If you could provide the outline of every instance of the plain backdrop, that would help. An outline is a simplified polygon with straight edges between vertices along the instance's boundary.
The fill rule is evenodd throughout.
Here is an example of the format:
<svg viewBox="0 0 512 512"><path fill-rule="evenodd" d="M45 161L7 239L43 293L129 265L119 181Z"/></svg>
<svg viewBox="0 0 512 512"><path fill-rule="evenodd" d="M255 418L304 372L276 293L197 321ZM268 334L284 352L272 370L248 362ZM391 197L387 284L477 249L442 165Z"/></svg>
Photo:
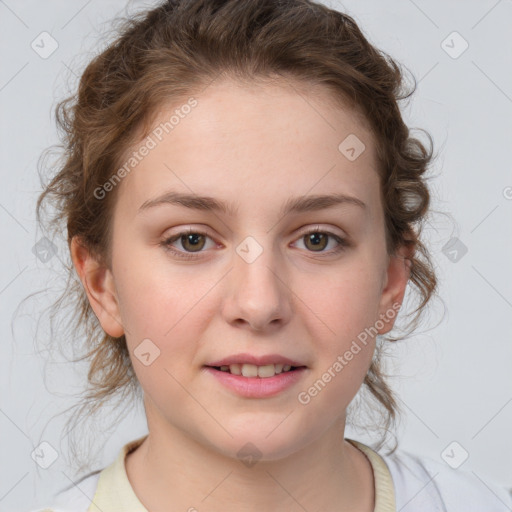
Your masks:
<svg viewBox="0 0 512 512"><path fill-rule="evenodd" d="M352 0L341 3L333 0L325 3L354 17L369 40L403 64L418 80L417 92L403 107L403 116L411 128L425 128L433 137L438 157L431 171L435 210L449 213L453 217L434 216L425 231L439 276L441 301L433 303L420 333L392 347L393 385L405 413L398 434L401 449L443 461L447 452L457 459L468 457L458 470L474 471L484 483L490 481L512 488L512 333L512 179L510 153L512 142L512 1L489 0L465 1L425 0ZM35 350L36 329L43 309L50 304L62 276L62 265L69 257L63 244L47 262L34 247L43 237L35 222L35 203L40 187L36 164L43 149L58 142L53 109L57 101L66 95L97 48L110 19L155 3L114 0L20 0L1 0L0 5L0 160L1 164L0 219L4 248L0 253L0 335L2 340L0 426L1 437L0 510L10 512L48 504L50 495L76 478L65 457L66 444L62 437L63 418L57 414L72 403L69 397L85 380L84 368L60 362L46 365L49 355ZM137 409L112 432L93 467L98 469L111 462L124 443L145 433L145 420ZM33 48L43 32L49 33L58 46L49 57ZM58 458L45 470L35 462L34 449L48 453L50 445ZM375 435L347 430L346 435L371 444ZM42 338L49 335L43 318L37 334Z"/></svg>

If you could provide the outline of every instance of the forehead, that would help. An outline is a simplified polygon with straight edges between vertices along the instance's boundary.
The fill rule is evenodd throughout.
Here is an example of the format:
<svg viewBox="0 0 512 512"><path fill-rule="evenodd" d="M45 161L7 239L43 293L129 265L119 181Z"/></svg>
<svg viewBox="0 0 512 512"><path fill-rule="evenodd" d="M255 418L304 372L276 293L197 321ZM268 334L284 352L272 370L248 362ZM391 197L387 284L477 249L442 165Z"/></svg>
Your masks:
<svg viewBox="0 0 512 512"><path fill-rule="evenodd" d="M358 111L335 102L328 89L285 81L269 84L243 83L225 80L215 82L196 95L162 106L154 118L149 135L132 146L125 158L126 164L130 154L141 153L142 146L152 146L142 159L137 160L128 175L122 180L119 201L126 201L133 210L148 199L170 189L194 194L216 196L237 205L236 198L263 207L291 196L326 193L336 191L372 199L378 191L378 180L374 142L366 120Z"/></svg>

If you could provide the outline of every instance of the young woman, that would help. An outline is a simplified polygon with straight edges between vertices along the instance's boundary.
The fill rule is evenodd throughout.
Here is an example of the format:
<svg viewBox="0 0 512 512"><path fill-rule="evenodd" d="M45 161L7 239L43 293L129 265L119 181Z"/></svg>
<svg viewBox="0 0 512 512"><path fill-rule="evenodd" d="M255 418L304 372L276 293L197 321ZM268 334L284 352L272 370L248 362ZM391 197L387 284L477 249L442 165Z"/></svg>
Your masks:
<svg viewBox="0 0 512 512"><path fill-rule="evenodd" d="M476 476L396 449L387 454L344 436L348 407L362 385L366 386L385 413L384 431L392 426L397 407L378 363L383 344L397 340L391 334L409 282L420 300L410 333L437 286L428 251L418 235L431 201L424 176L433 155L404 125L397 101L405 97L399 65L369 44L351 17L308 0L170 0L126 23L116 40L89 64L81 78L77 96L58 106L59 120L67 134L65 163L39 198L38 207L50 200L57 208L56 225L66 225L73 268L80 280L78 324L88 329L90 347L89 397L97 402L138 385L143 393L149 434L126 445L109 467L88 475L63 492L51 510L67 512L248 511L504 511L512 508L511 494L497 486L484 487Z"/></svg>

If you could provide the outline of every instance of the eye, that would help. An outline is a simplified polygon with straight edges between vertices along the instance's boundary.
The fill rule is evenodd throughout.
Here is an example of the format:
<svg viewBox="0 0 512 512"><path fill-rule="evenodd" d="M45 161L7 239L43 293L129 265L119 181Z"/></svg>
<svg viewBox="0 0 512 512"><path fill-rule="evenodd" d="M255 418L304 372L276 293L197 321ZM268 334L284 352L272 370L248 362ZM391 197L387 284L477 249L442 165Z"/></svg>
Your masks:
<svg viewBox="0 0 512 512"><path fill-rule="evenodd" d="M304 240L305 247L311 252L325 254L329 255L335 254L345 249L350 246L349 242L345 239L331 232L321 229L318 227L313 230L309 230L301 233L301 238L298 240ZM327 251L324 250L329 244L329 238L336 243L335 248Z"/></svg>
<svg viewBox="0 0 512 512"><path fill-rule="evenodd" d="M186 259L191 259L196 258L200 256L193 253L201 253L206 244L205 239L209 238L211 240L207 233L191 228L176 234L164 240L161 244L167 250L171 252L178 257ZM184 250L180 250L174 249L173 243L178 242ZM216 246L214 242L212 246Z"/></svg>

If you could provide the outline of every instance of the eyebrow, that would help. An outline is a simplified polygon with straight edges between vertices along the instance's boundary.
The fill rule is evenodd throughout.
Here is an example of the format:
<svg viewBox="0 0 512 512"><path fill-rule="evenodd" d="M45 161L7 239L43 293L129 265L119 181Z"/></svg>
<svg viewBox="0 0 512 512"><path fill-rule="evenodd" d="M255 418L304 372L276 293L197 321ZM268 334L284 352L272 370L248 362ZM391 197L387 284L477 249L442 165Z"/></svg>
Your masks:
<svg viewBox="0 0 512 512"><path fill-rule="evenodd" d="M232 203L223 202L208 196L202 196L191 194L187 194L170 191L162 195L144 202L139 208L139 212L145 211L154 207L166 204L183 206L187 208L204 211L220 212L229 215L234 216L239 209ZM354 205L366 210L366 204L358 198L344 194L331 194L329 195L313 195L294 197L288 199L281 209L280 214L282 216L292 213L301 213L305 212L316 211L341 205Z"/></svg>

